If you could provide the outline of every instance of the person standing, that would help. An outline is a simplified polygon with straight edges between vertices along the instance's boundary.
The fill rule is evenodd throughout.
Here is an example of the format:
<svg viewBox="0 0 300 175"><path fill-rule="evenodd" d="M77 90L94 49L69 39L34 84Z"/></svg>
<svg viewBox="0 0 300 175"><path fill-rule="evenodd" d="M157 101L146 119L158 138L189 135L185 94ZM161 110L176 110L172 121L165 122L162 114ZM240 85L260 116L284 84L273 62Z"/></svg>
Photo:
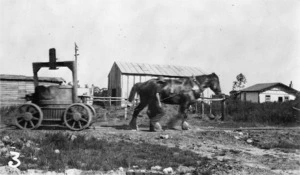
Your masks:
<svg viewBox="0 0 300 175"><path fill-rule="evenodd" d="M147 114L150 120L150 131L162 131L162 128L159 122L161 118L165 115L165 113L162 107L161 99L160 98L160 94L166 82L165 81L163 78L164 77L159 77L155 83L154 86L154 90L155 98L152 99L148 106Z"/></svg>

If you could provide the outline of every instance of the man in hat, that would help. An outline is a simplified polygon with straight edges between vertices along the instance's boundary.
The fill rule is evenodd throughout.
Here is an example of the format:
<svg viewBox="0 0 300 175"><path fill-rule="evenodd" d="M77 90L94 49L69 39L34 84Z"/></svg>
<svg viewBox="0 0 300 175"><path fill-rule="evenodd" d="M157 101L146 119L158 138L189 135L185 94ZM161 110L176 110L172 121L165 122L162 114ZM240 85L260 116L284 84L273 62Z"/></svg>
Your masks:
<svg viewBox="0 0 300 175"><path fill-rule="evenodd" d="M159 123L160 119L162 118L165 113L163 110L161 102L160 95L162 89L166 82L162 76L159 76L156 82L155 91L155 99L152 100L148 106L147 114L150 120L150 131L162 131L162 128L160 124Z"/></svg>

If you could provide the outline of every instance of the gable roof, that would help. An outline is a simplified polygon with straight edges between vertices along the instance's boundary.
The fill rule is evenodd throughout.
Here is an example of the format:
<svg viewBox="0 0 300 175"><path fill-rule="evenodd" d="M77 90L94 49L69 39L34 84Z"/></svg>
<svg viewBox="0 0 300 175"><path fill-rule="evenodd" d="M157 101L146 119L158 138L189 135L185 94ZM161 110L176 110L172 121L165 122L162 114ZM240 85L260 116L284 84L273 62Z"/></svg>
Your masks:
<svg viewBox="0 0 300 175"><path fill-rule="evenodd" d="M292 93L297 93L298 91L284 84L279 82L274 82L276 83L262 83L256 84L254 85L241 90L239 91L242 92L262 92L272 88L278 86L285 88L287 90Z"/></svg>
<svg viewBox="0 0 300 175"><path fill-rule="evenodd" d="M116 62L113 64L116 64L119 68L122 74L135 75L145 75L156 76L177 77L185 77L195 75L201 75L205 74L203 70L198 67L177 66L173 65L166 65L152 64L140 63L120 62Z"/></svg>
<svg viewBox="0 0 300 175"><path fill-rule="evenodd" d="M0 74L0 80L4 80L13 81L13 80L18 81L33 81L33 76L16 75L6 74ZM61 83L65 81L63 78L59 77L38 77L38 81L41 82L48 82Z"/></svg>

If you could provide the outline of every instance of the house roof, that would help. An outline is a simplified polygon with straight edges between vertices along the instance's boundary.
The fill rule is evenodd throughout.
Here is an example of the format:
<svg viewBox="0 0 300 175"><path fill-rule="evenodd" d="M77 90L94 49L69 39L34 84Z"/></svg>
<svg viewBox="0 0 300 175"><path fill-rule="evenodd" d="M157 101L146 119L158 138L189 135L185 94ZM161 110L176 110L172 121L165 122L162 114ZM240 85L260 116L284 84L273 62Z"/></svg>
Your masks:
<svg viewBox="0 0 300 175"><path fill-rule="evenodd" d="M20 81L33 81L33 76L16 75L4 74L0 74L0 80L8 80L13 81L11 80ZM38 77L39 82L55 82L60 83L66 81L63 78L59 77Z"/></svg>
<svg viewBox="0 0 300 175"><path fill-rule="evenodd" d="M274 82L276 83L264 83L256 84L254 85L241 90L239 91L242 92L260 92L265 91L274 87L278 86L282 87L286 89L292 93L297 93L298 91L284 84L279 82Z"/></svg>
<svg viewBox="0 0 300 175"><path fill-rule="evenodd" d="M173 65L168 65L150 64L140 63L120 62L115 62L115 63L119 68L122 73L122 74L139 75L161 76L174 77L185 77L195 75L201 75L205 74L203 70L198 67L177 66Z"/></svg>

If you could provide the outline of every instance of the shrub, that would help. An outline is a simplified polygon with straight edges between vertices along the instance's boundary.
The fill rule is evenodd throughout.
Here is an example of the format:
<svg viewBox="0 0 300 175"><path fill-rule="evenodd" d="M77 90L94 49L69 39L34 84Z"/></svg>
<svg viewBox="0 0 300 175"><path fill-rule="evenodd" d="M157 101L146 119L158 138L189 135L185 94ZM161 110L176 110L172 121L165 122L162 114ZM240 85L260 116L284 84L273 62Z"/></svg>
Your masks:
<svg viewBox="0 0 300 175"><path fill-rule="evenodd" d="M281 102L283 103L273 102L260 103L244 102L239 100L233 99L228 99L226 103L227 107L227 114L232 117L233 121L242 122L248 122L268 124L288 124L295 123L299 121L300 117L296 115L295 114L292 108L295 102L293 101Z"/></svg>

